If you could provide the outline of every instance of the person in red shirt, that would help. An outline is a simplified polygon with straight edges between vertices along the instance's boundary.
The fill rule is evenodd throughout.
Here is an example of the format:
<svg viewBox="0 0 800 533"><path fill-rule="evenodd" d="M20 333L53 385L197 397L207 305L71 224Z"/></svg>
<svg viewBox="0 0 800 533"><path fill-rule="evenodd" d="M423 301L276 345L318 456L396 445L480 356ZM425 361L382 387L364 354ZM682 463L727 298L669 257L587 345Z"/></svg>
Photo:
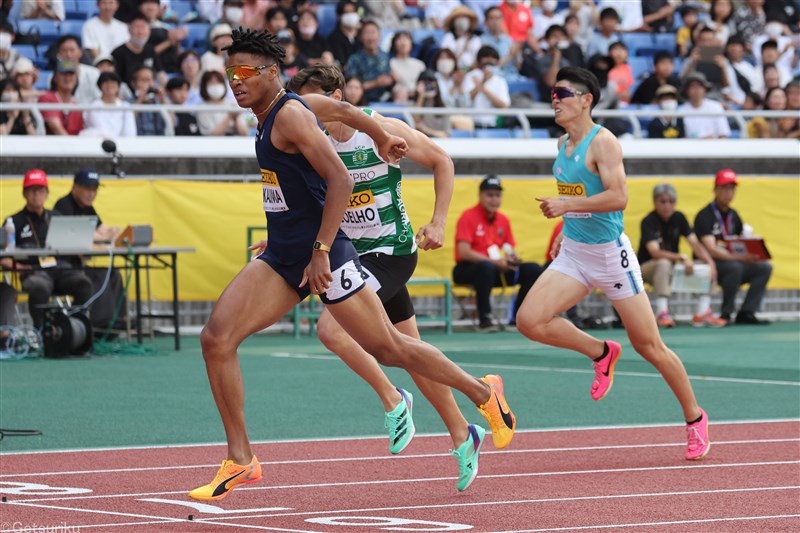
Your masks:
<svg viewBox="0 0 800 533"><path fill-rule="evenodd" d="M39 103L76 103L72 96L77 86L77 66L73 61L61 60L57 65L51 83L51 90L38 98ZM78 135L84 127L83 113L79 111L69 111L65 109L61 110L43 111L42 115L45 122L48 135Z"/></svg>
<svg viewBox="0 0 800 533"><path fill-rule="evenodd" d="M489 174L479 185L479 204L463 212L457 223L455 256L456 264L453 270L454 283L471 285L475 288L479 320L479 331L493 331L497 329L493 321L490 297L492 288L520 284L512 316L509 325L515 325L516 313L529 290L542 272L542 267L536 263L520 261L514 250L515 243L509 219L498 211L502 201L503 188L499 178Z"/></svg>
<svg viewBox="0 0 800 533"><path fill-rule="evenodd" d="M504 20L504 24L506 31L513 41L519 43L526 43L529 31L533 28L533 19L531 11L525 4L518 0L505 0L499 7L503 14Z"/></svg>

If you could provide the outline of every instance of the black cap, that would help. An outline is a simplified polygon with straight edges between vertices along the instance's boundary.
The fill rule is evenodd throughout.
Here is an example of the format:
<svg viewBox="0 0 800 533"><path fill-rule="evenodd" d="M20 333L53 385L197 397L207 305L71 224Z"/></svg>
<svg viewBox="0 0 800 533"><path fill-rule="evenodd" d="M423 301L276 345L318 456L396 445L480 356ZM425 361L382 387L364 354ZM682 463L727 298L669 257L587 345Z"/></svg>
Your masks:
<svg viewBox="0 0 800 533"><path fill-rule="evenodd" d="M489 175L482 180L479 189L480 191L491 190L503 190L500 179L494 175Z"/></svg>
<svg viewBox="0 0 800 533"><path fill-rule="evenodd" d="M87 186L100 186L100 180L99 175L97 171L91 168L86 168L80 170L75 173L74 178L74 184L78 185Z"/></svg>

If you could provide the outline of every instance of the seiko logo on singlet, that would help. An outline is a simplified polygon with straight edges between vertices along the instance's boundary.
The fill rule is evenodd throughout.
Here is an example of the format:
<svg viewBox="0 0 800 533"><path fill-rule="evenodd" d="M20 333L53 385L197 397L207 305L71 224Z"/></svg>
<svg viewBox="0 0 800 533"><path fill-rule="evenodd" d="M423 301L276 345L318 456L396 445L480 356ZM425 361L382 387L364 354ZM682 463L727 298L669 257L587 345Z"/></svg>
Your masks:
<svg viewBox="0 0 800 533"><path fill-rule="evenodd" d="M380 226L380 220L378 214L374 196L371 189L351 194L348 208L343 217L342 224L345 227L362 229Z"/></svg>
<svg viewBox="0 0 800 533"><path fill-rule="evenodd" d="M261 169L263 194L263 204L265 212L280 212L289 210L287 205L278 180L277 174L271 170Z"/></svg>
<svg viewBox="0 0 800 533"><path fill-rule="evenodd" d="M579 196L584 197L586 196L585 188L583 184L578 184L558 183L558 192L559 196L564 197L564 196L573 197Z"/></svg>
<svg viewBox="0 0 800 533"><path fill-rule="evenodd" d="M587 196L584 184L557 183L558 192L560 199L567 199L577 197L585 197ZM567 212L562 216L566 218L590 218L592 217L591 213L573 212Z"/></svg>

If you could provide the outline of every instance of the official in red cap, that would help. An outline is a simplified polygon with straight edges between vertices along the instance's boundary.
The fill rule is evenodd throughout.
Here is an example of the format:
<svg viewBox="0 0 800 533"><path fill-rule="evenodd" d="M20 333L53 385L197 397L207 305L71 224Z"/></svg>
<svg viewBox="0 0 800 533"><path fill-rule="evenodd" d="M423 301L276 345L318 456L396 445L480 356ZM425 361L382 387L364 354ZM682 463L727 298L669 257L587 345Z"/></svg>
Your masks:
<svg viewBox="0 0 800 533"><path fill-rule="evenodd" d="M731 205L736 193L738 183L735 171L731 169L721 169L715 175L714 200L698 213L694 222L695 233L714 260L717 268L717 281L722 289L722 301L720 318L730 323L734 314L736 324L768 324L766 320L756 317L756 313L760 308L772 270L771 263L752 254L735 252L727 247L727 238L742 236L744 229L744 224L739 214ZM743 284L750 284L744 301L736 313L735 306L737 293Z"/></svg>
<svg viewBox="0 0 800 533"><path fill-rule="evenodd" d="M84 272L80 259L60 256L56 258L32 257L15 259L14 266L20 273L22 289L28 294L28 305L35 328L40 329L44 326L44 306L53 294L69 294L77 305L87 301L93 293L91 281ZM26 203L22 209L11 217L14 224L17 248L44 248L51 219L54 213L44 207L49 195L49 191L47 174L42 169L31 169L23 177L23 193Z"/></svg>
<svg viewBox="0 0 800 533"><path fill-rule="evenodd" d="M737 176L734 170L730 169L722 169L717 172L715 179L715 186L731 185L738 185Z"/></svg>

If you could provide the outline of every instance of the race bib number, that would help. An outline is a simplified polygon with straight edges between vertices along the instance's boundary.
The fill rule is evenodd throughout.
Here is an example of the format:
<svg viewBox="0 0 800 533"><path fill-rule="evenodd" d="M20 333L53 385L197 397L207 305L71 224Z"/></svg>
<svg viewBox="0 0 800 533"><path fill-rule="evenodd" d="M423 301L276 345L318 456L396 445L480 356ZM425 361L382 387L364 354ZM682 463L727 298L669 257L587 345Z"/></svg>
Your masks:
<svg viewBox="0 0 800 533"><path fill-rule="evenodd" d="M265 212L283 212L289 209L281 189L276 173L269 170L261 169L263 193L263 207Z"/></svg>
<svg viewBox="0 0 800 533"><path fill-rule="evenodd" d="M559 198L564 200L576 197L586 197L586 190L583 184L558 183L558 188ZM591 218L592 214L590 213L576 212L568 212L563 215L564 218Z"/></svg>
<svg viewBox="0 0 800 533"><path fill-rule="evenodd" d="M380 227L381 223L378 211L378 206L371 190L364 190L351 195L347 210L344 215L342 222L342 226L344 230L360 230Z"/></svg>

